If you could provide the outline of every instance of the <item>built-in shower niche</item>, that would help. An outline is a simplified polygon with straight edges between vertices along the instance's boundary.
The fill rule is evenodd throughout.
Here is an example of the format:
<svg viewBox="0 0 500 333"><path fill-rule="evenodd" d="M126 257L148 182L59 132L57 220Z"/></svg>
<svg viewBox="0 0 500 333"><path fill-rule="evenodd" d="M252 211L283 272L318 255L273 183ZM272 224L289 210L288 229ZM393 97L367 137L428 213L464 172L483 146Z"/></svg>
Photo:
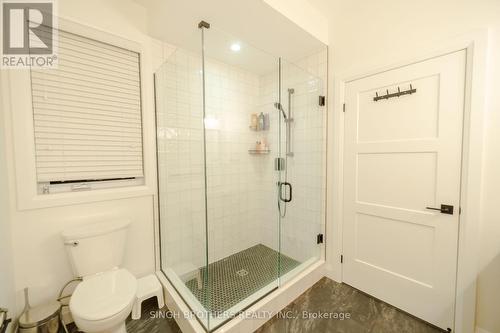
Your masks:
<svg viewBox="0 0 500 333"><path fill-rule="evenodd" d="M212 330L274 290L321 257L322 246L316 243L317 235L324 229L324 128L326 113L318 104L318 95L324 95L323 82L326 74L326 50L320 48L293 63L240 42L240 51L231 53L230 47L236 39L212 27L203 29L204 53L194 52L176 48L155 74L157 133L161 270L206 329ZM289 182L293 187L293 200L287 203L279 201L278 183ZM252 128L252 114L267 116L267 126ZM288 115L292 111L294 122L287 128L283 112L275 107L279 102ZM275 170L276 157L287 161L285 170ZM294 156L286 156L286 147L294 147ZM288 99L287 90L293 87L293 98Z"/></svg>

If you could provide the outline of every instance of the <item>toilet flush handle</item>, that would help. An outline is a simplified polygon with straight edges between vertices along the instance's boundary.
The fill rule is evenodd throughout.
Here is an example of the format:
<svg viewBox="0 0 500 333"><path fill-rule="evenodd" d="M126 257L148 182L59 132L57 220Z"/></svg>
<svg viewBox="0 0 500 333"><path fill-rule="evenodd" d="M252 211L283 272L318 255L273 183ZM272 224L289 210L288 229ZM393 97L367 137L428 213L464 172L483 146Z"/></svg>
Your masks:
<svg viewBox="0 0 500 333"><path fill-rule="evenodd" d="M63 243L67 246L71 246L75 247L79 245L79 242L77 241L66 241Z"/></svg>

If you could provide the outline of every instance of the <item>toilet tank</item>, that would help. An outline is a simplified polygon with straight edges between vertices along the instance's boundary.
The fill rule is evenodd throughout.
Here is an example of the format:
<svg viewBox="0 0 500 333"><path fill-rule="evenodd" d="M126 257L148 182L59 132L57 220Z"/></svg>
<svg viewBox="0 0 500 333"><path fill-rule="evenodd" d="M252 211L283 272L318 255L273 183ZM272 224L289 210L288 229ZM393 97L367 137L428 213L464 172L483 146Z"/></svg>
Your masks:
<svg viewBox="0 0 500 333"><path fill-rule="evenodd" d="M62 234L63 240L71 262L73 270L76 276L83 277L110 270L121 265L126 244L128 228L130 223L127 219L86 224L66 230Z"/></svg>

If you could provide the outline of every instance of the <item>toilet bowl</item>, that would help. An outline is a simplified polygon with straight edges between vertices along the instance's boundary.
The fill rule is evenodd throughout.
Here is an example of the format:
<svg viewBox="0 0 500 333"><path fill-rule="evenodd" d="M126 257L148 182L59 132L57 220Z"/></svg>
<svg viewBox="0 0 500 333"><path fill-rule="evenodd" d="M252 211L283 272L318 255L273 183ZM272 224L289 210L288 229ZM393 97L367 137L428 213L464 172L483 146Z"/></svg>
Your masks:
<svg viewBox="0 0 500 333"><path fill-rule="evenodd" d="M69 305L75 323L80 330L91 333L96 332L122 333L126 332L125 325L125 320L130 313L134 302L137 288L137 282L135 277L125 269L115 269L94 276L85 278L77 287L74 292Z"/></svg>
<svg viewBox="0 0 500 333"><path fill-rule="evenodd" d="M86 224L69 230L64 231L62 235L75 275L84 278L82 282L77 286L70 300L69 307L75 323L80 331L91 333L97 332L114 333L126 333L125 320L130 313L136 296L137 286L137 280L131 273L124 268L120 268L126 243L127 232L130 221L119 220Z"/></svg>

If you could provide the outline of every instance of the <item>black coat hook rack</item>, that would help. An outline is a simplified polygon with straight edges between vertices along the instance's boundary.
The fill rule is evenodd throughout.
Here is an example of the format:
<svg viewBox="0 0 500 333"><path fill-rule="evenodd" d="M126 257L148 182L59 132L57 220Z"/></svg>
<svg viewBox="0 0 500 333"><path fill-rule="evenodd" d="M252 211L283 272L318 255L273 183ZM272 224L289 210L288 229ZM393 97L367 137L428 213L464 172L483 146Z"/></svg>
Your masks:
<svg viewBox="0 0 500 333"><path fill-rule="evenodd" d="M414 93L416 93L417 89L413 88L411 84L410 85L410 89L402 91L401 91L399 85L398 87L398 91L394 93L389 93L389 92L388 88L385 95L380 95L380 97L376 91L376 96L372 99L376 102L383 99L388 99L396 97L399 97L403 95L410 95Z"/></svg>

